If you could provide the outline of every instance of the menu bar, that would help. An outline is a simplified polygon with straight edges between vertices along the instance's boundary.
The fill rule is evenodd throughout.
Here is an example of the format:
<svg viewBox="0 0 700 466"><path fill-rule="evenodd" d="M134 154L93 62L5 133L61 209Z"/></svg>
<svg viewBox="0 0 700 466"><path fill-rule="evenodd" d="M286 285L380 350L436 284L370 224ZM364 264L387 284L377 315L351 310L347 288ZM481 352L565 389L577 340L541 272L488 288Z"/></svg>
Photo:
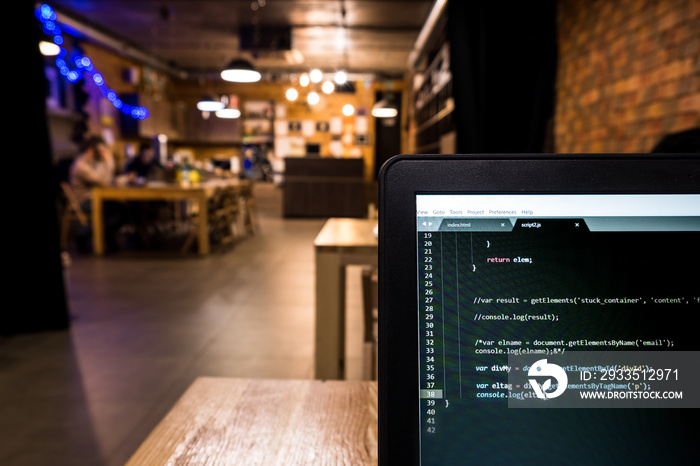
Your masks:
<svg viewBox="0 0 700 466"><path fill-rule="evenodd" d="M544 218L571 217L700 217L700 194L658 195L612 195L608 194L590 195L561 195L543 194L479 195L475 194L425 195L416 195L417 217L466 218Z"/></svg>

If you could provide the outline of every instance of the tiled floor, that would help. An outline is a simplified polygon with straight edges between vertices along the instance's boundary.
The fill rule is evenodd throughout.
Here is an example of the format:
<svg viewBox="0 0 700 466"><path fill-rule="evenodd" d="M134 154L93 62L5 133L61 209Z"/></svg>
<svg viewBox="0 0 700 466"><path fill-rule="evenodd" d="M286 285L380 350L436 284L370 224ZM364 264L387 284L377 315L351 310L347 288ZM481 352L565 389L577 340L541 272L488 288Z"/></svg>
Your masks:
<svg viewBox="0 0 700 466"><path fill-rule="evenodd" d="M173 254L137 252L99 258L75 255L66 272L72 323L70 331L19 335L0 339L0 465L122 465L197 376L220 376L263 378L309 378L313 377L314 267L312 241L323 225L323 220L311 219L286 220L281 218L281 190L268 183L256 186L260 227L257 233L238 242L233 249L203 258ZM361 297L359 268L353 267L348 272L348 378L361 377Z"/></svg>

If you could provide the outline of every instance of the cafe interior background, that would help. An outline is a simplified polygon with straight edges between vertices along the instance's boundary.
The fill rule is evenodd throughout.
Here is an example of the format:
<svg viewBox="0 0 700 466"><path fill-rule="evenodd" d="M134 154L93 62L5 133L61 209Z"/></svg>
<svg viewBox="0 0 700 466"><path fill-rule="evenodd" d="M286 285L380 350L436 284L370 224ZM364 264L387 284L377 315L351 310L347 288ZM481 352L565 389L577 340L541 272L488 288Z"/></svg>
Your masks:
<svg viewBox="0 0 700 466"><path fill-rule="evenodd" d="M377 172L382 163L397 153L649 153L666 136L700 127L700 2L689 0L554 1L499 4L437 0L381 1L248 0L244 1L119 1L57 0L42 18L40 4L26 1L16 47L27 67L17 82L17 94L30 103L22 119L32 131L10 130L5 135L14 141L8 162L14 185L28 176L33 186L9 204L10 246L22 255L11 267L7 294L20 297L5 312L0 329L0 463L5 464L123 464L196 376L314 378L314 239L328 217L344 216L352 203L359 217L372 217L377 195ZM80 138L94 133L107 138L120 164L132 157L141 141L155 141L163 161L186 162L207 177L216 168L253 181L258 229L203 257L173 249L122 251L103 257L59 247L60 192L56 179L78 151ZM290 160L360 160L361 172L352 174L363 187L351 199L331 202L329 213L310 213L311 206L293 202L292 182L284 175ZM362 378L362 291L359 266L348 273L348 378ZM262 77L255 83L234 83L222 79L221 72L236 59L245 59ZM237 118L221 118L196 106L205 95L225 105ZM58 56L40 56L37 41L57 42L67 52ZM267 175L250 159L251 150L270 157ZM398 112L387 119L372 114L389 108Z"/></svg>

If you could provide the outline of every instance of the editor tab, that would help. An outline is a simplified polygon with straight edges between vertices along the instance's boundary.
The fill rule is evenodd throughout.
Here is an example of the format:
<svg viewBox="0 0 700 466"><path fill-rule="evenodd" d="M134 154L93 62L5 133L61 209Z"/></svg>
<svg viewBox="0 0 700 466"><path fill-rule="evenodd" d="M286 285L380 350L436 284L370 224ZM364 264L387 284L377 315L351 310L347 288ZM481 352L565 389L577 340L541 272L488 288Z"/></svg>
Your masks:
<svg viewBox="0 0 700 466"><path fill-rule="evenodd" d="M514 224L511 219L505 218L501 219L497 218L484 218L480 219L466 218L446 218L442 220L439 231L464 231L483 232L488 231L492 232L496 231L509 232L513 230Z"/></svg>

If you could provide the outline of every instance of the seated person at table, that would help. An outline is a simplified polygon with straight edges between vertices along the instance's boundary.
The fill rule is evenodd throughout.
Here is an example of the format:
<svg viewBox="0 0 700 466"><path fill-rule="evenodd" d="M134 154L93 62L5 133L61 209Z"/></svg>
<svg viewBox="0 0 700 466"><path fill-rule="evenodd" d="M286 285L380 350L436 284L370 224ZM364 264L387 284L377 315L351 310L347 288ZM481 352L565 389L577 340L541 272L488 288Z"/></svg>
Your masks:
<svg viewBox="0 0 700 466"><path fill-rule="evenodd" d="M151 201L147 202L133 201L129 203L133 221L139 233L134 239L134 246L138 247L148 244L153 230L158 230L161 217L169 218L172 210L172 203L165 201ZM142 142L139 148L139 153L126 164L124 171L130 183L142 185L149 181L164 181L166 177L166 170L156 158L154 148L150 142Z"/></svg>
<svg viewBox="0 0 700 466"><path fill-rule="evenodd" d="M155 157L154 149L150 143L142 143L140 146L138 155L128 162L125 168L125 172L133 179L134 178L142 180L163 180L164 168Z"/></svg>
<svg viewBox="0 0 700 466"><path fill-rule="evenodd" d="M91 189L96 186L108 186L114 184L115 172L115 164L113 155L102 137L92 136L84 144L81 153L75 160L70 168L69 179L72 187L79 202L90 211Z"/></svg>
<svg viewBox="0 0 700 466"><path fill-rule="evenodd" d="M115 164L113 155L103 138L96 136L92 136L84 144L82 150L71 166L69 176L69 182L83 210L88 213L92 213L92 188L98 186L109 186L114 183L115 175ZM125 214L123 205L112 202L105 202L103 210L105 224L107 247L113 250L116 246L115 234L124 223ZM89 231L78 232L77 242L81 250L86 248L86 242L89 238Z"/></svg>

